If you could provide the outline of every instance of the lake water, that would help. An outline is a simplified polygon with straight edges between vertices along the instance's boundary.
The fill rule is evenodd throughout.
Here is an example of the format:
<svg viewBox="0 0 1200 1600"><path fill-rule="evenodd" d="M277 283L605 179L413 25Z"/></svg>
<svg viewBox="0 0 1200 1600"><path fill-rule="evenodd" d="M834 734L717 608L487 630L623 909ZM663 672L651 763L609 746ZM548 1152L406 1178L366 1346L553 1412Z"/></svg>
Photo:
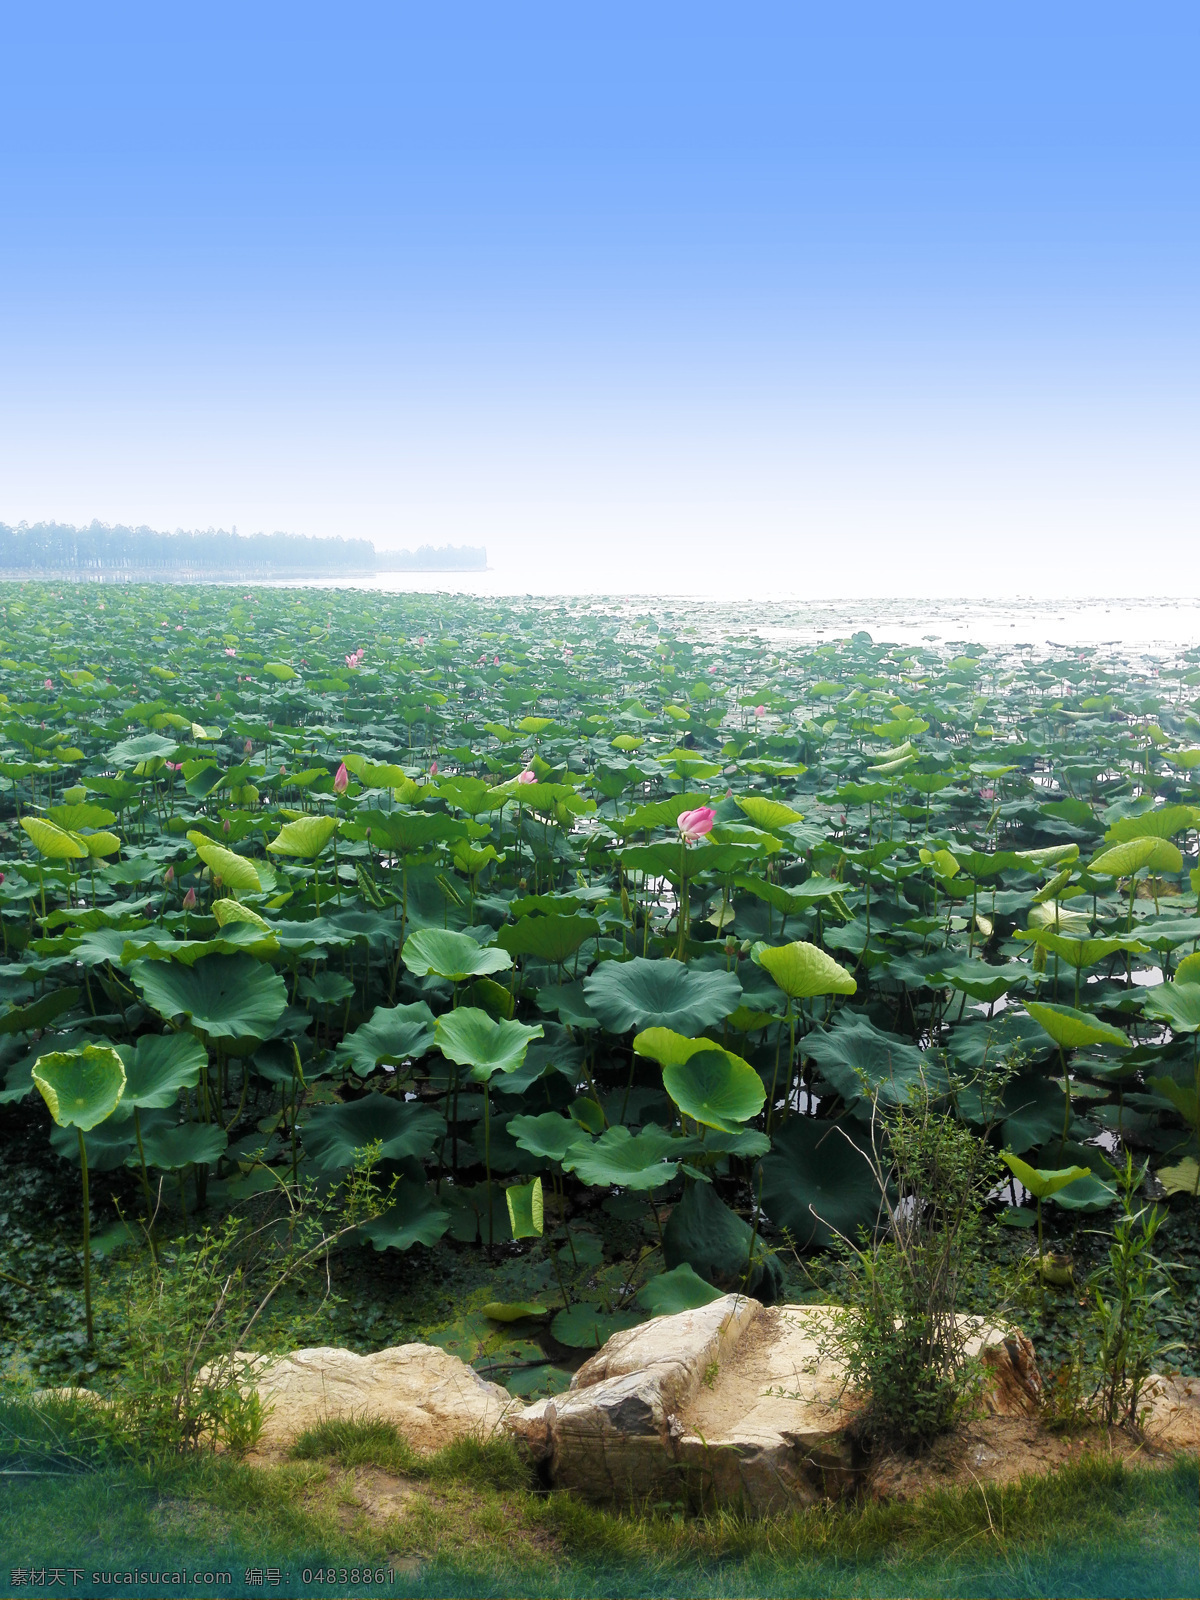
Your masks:
<svg viewBox="0 0 1200 1600"><path fill-rule="evenodd" d="M480 597L558 601L570 609L645 614L670 613L676 623L726 631L750 630L775 641L836 639L864 629L876 639L911 645L927 639L942 644L957 640L1004 647L1028 645L1039 651L1053 645L1075 647L1111 645L1139 651L1171 652L1200 646L1200 598L1054 600L1034 598L905 599L901 598L819 599L788 592L738 594L729 584L724 594L555 591L530 585L530 573L494 569L469 573L398 573L312 586L354 588L390 593L441 593Z"/></svg>

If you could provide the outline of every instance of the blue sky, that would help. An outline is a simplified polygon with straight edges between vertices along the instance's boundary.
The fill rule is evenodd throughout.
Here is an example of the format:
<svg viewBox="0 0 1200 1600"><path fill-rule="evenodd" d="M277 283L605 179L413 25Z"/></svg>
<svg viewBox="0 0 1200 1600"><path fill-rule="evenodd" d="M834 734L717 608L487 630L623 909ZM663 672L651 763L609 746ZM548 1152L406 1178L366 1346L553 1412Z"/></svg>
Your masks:
<svg viewBox="0 0 1200 1600"><path fill-rule="evenodd" d="M731 572L761 571L764 593L1200 592L1198 103L1194 88L1200 13L1185 5L805 5L482 5L0 6L4 99L0 139L0 521L46 517L368 535L379 544L486 542L493 565L541 585L725 590Z"/></svg>

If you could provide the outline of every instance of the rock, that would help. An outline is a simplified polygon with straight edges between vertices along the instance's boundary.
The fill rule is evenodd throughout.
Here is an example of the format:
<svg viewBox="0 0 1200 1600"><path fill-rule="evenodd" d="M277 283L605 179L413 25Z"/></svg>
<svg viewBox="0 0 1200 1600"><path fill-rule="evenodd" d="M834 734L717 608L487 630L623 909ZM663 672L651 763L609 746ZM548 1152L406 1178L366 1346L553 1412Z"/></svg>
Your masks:
<svg viewBox="0 0 1200 1600"><path fill-rule="evenodd" d="M673 1209L663 1234L663 1256L669 1270L687 1262L702 1278L716 1288L755 1297L764 1304L774 1303L783 1292L783 1274L778 1262L746 1222L721 1201L710 1183L693 1183L685 1191L682 1199Z"/></svg>
<svg viewBox="0 0 1200 1600"><path fill-rule="evenodd" d="M1200 1379L1192 1377L1156 1375L1148 1379L1145 1387L1143 1403L1148 1409L1144 1419L1144 1430L1157 1446L1165 1449L1193 1451L1200 1450Z"/></svg>
<svg viewBox="0 0 1200 1600"><path fill-rule="evenodd" d="M413 1343L362 1356L345 1349L329 1347L301 1349L279 1359L244 1357L255 1364L255 1385L266 1416L257 1449L272 1453L293 1442L301 1433L328 1419L360 1417L390 1421L417 1451L432 1451L460 1437L489 1437L499 1429L507 1412L516 1404L504 1389L483 1379L458 1358L437 1347Z"/></svg>
<svg viewBox="0 0 1200 1600"><path fill-rule="evenodd" d="M732 1504L759 1515L846 1494L858 1484L862 1464L854 1441L855 1397L847 1389L843 1367L826 1347L833 1311L825 1306L766 1307L744 1296L730 1295L697 1310L659 1318L615 1336L576 1373L569 1392L512 1414L505 1424L542 1460L551 1483L602 1501L687 1500L694 1505ZM994 1375L988 1391L988 1410L996 1416L1028 1415L1037 1410L1040 1385L1032 1347L1022 1334L973 1319L968 1353L981 1354Z"/></svg>

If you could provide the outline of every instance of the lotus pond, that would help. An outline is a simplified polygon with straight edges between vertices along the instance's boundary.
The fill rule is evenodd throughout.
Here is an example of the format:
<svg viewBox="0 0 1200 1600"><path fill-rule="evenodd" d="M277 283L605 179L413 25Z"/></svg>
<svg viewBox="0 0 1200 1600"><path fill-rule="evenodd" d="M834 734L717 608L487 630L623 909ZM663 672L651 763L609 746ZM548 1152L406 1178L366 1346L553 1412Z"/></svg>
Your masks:
<svg viewBox="0 0 1200 1600"><path fill-rule="evenodd" d="M761 621L643 602L523 601L282 589L49 586L7 585L0 608L0 1106L0 1337L7 1383L117 1382L127 1350L129 1274L153 1247L164 1254L283 1191L317 1195L336 1217L365 1165L380 1201L337 1233L315 1281L289 1279L258 1323L263 1344L440 1342L524 1396L550 1391L613 1330L741 1288L768 1301L837 1292L830 1244L876 1222L880 1200L866 1161L873 1107L901 1105L920 1086L1005 1153L1012 1179L993 1194L997 1265L1027 1259L1037 1235L1075 1259L1075 1280L1029 1297L1024 1324L1052 1357L1086 1336L1083 1282L1113 1220L1113 1159L1129 1149L1168 1216L1160 1241L1173 1266L1160 1327L1185 1372L1200 1364L1200 874L1200 654L888 644L863 633L829 644L774 638Z"/></svg>

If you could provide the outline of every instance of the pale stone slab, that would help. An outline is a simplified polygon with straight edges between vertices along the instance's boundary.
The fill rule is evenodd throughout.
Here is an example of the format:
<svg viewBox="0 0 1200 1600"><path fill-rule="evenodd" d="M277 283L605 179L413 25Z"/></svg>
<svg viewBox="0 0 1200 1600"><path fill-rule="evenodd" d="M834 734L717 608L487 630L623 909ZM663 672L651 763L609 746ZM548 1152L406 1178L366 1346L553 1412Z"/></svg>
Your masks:
<svg viewBox="0 0 1200 1600"><path fill-rule="evenodd" d="M435 1346L413 1343L363 1356L339 1347L303 1348L277 1360L264 1360L256 1372L256 1387L266 1415L258 1450L270 1452L291 1443L303 1432L328 1419L367 1418L390 1421L417 1451L431 1451L464 1436L487 1438L499 1430L506 1415L517 1404L502 1387L484 1380L460 1359Z"/></svg>

